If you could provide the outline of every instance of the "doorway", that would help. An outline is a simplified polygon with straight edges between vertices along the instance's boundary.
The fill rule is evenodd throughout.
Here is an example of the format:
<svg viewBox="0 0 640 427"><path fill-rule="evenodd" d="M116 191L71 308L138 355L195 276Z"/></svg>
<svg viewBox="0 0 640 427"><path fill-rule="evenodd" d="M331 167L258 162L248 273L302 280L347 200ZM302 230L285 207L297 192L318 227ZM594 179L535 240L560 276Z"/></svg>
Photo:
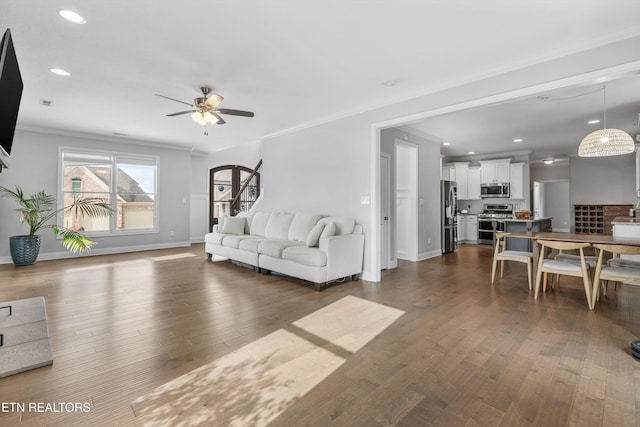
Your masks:
<svg viewBox="0 0 640 427"><path fill-rule="evenodd" d="M418 146L396 139L395 146L396 159L395 164L395 182L396 216L395 226L396 258L418 262L418 206L417 202L418 174Z"/></svg>
<svg viewBox="0 0 640 427"><path fill-rule="evenodd" d="M556 180L534 181L533 188L533 207L534 217L552 217L552 227L553 231L562 232L570 232L571 226L571 213L569 180Z"/></svg>

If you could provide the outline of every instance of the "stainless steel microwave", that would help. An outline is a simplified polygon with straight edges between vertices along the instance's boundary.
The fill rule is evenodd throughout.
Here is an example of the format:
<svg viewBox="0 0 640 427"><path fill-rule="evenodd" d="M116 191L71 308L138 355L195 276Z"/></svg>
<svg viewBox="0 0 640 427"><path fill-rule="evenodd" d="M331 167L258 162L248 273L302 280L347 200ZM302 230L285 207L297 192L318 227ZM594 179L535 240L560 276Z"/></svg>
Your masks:
<svg viewBox="0 0 640 427"><path fill-rule="evenodd" d="M510 183L492 183L490 184L481 184L481 198L510 198Z"/></svg>

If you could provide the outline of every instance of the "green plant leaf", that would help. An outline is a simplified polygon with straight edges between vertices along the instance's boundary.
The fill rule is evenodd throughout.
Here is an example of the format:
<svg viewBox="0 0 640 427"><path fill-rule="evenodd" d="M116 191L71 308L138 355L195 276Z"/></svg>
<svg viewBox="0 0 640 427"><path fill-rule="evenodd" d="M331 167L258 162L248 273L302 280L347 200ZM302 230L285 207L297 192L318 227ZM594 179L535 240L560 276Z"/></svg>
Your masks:
<svg viewBox="0 0 640 427"><path fill-rule="evenodd" d="M92 241L82 234L76 231L66 228L60 228L56 226L52 226L51 228L57 236L61 237L62 241L62 245L68 250L73 253L80 253L88 251L93 247L96 243Z"/></svg>

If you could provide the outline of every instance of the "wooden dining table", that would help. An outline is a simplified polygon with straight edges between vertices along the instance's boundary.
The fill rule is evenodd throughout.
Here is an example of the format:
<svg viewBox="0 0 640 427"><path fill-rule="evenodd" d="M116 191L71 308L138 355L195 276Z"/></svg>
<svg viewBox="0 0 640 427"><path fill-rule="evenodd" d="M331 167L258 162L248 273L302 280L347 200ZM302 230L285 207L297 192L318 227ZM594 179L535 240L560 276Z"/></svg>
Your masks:
<svg viewBox="0 0 640 427"><path fill-rule="evenodd" d="M624 245L636 246L640 247L640 238L619 237L615 237L611 235L593 234L585 234L561 232L528 232L518 232L509 234L508 238L513 238L528 239L531 243L530 247L533 254L533 277L536 277L536 271L539 263L540 253L537 242L540 240L546 240L583 243L596 244L606 244L613 245L617 244ZM597 290L597 285L592 282L593 296Z"/></svg>

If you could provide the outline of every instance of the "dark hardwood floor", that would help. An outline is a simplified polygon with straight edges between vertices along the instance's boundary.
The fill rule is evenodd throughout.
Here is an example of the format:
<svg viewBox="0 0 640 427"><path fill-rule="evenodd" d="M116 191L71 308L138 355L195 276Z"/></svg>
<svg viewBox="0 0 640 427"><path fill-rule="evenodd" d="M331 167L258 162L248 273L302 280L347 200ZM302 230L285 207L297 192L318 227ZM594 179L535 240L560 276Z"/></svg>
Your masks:
<svg viewBox="0 0 640 427"><path fill-rule="evenodd" d="M292 323L350 295L406 312L358 351L349 353L328 342L323 347L343 357L345 362L271 420L274 426L381 426L392 425L417 426L640 426L640 363L630 357L629 342L640 336L640 287L624 286L609 290L593 311L589 311L580 279L566 278L536 301L527 286L526 266L516 263L506 266L505 277L490 286L491 247L462 244L457 252L418 263L400 262L399 268L383 272L381 282L346 282L316 293L311 284L296 279L260 275L226 261L210 262L205 258L201 244L186 248L54 261L40 261L32 266L0 265L0 302L43 295L46 301L54 365L0 379L0 425L120 426L145 424L133 402L170 381L239 350L278 330L292 330ZM6 405L17 402L87 402L91 412L13 411ZM201 425L224 425L228 422L209 418ZM173 426L181 414L173 414Z"/></svg>

